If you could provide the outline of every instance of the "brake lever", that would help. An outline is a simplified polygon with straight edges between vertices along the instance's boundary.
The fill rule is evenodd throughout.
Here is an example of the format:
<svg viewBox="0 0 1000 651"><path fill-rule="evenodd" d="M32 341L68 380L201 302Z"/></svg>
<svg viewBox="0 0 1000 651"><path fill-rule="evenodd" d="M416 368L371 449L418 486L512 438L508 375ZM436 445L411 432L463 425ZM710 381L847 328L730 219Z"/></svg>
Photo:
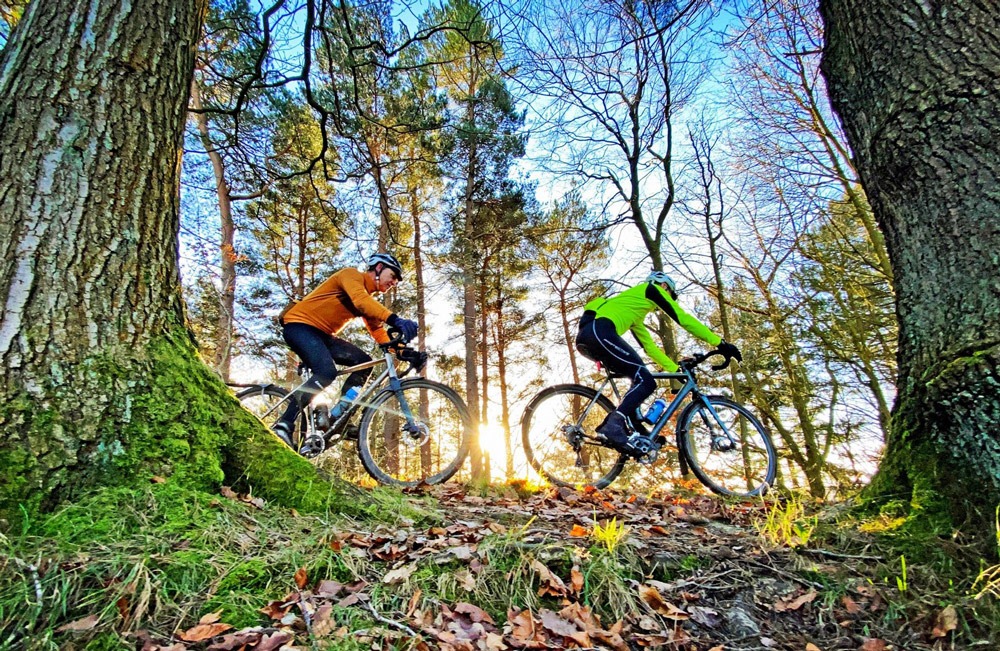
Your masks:
<svg viewBox="0 0 1000 651"><path fill-rule="evenodd" d="M731 363L732 357L728 356L724 356L724 362L718 365L711 365L711 368L716 371L726 369ZM722 355L721 351L715 350L706 354L706 358L707 357L717 354Z"/></svg>
<svg viewBox="0 0 1000 651"><path fill-rule="evenodd" d="M394 349L398 349L405 348L406 344L402 333L396 327L389 326L387 330L390 340L383 344L379 344L383 351L388 351Z"/></svg>

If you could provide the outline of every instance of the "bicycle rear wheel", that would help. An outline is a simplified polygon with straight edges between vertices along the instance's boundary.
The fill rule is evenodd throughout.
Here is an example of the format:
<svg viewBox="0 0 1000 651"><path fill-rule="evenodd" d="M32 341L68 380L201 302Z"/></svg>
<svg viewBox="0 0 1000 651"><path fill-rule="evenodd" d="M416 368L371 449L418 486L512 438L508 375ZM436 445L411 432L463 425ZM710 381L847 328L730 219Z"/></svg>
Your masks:
<svg viewBox="0 0 1000 651"><path fill-rule="evenodd" d="M288 390L276 385L269 384L265 385L254 385L246 388L237 393L236 397L243 407L258 417L269 430L273 430L274 425L284 413L287 403L286 399L289 394ZM298 449L303 428L302 417L301 415L299 425L292 434L294 449Z"/></svg>
<svg viewBox="0 0 1000 651"><path fill-rule="evenodd" d="M406 487L421 483L436 484L446 481L458 471L469 452L472 422L464 402L458 394L445 385L421 378L402 380L400 392L414 421L408 425L400 395L389 389L379 392L365 408L360 424L357 445L359 456L367 472L378 481L384 484Z"/></svg>
<svg viewBox="0 0 1000 651"><path fill-rule="evenodd" d="M759 421L745 407L723 396L700 396L687 406L678 419L678 428L680 448L697 478L708 488L717 494L747 497L761 495L774 483L778 459L770 435Z"/></svg>
<svg viewBox="0 0 1000 651"><path fill-rule="evenodd" d="M521 421L523 447L528 460L534 469L555 485L576 488L587 486L605 488L622 472L627 456L597 443L593 438L595 429L614 408L611 401L591 388L580 385L557 385L543 390L526 406Z"/></svg>

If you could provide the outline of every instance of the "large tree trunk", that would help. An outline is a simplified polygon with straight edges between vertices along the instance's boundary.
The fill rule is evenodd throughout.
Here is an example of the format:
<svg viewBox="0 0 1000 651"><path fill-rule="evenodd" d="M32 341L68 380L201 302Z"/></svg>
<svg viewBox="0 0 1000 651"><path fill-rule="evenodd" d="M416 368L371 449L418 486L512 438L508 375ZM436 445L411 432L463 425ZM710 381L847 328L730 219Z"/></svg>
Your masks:
<svg viewBox="0 0 1000 651"><path fill-rule="evenodd" d="M179 154L196 47L207 3L203 0L174 1L138 0L131 5L109 0L76 1L35 0L0 56L0 299L4 304L0 329L0 357L4 370L0 393L0 518L50 505L94 484L135 481L136 476L169 475L194 487L217 487L227 466L267 494L270 473L278 473L275 494L296 488L312 467L288 452L236 403L223 384L198 359L184 324L178 266Z"/></svg>
<svg viewBox="0 0 1000 651"><path fill-rule="evenodd" d="M980 518L984 531L992 531L993 512L1000 499L1000 303L1000 212L1000 126L996 111L1000 90L1000 24L995 4L966 1L902 3L885 0L820 0L827 33L822 65L834 106L844 122L864 187L886 239L893 267L899 325L899 391L885 457L869 492L876 495L908 491L915 506L927 511L948 513L956 524L969 517Z"/></svg>

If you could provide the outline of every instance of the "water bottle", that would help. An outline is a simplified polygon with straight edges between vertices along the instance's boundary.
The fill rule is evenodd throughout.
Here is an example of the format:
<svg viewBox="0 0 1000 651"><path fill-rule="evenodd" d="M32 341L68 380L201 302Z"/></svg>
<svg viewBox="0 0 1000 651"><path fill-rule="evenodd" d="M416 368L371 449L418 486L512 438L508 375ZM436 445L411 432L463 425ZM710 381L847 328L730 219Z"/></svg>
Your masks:
<svg viewBox="0 0 1000 651"><path fill-rule="evenodd" d="M668 404L666 400L662 398L657 398L649 407L645 415L644 420L648 423L652 424L656 422L665 410Z"/></svg>
<svg viewBox="0 0 1000 651"><path fill-rule="evenodd" d="M360 388L356 386L350 388L341 398L340 400L330 412L330 420L335 421L348 407L350 402L354 400L360 393Z"/></svg>

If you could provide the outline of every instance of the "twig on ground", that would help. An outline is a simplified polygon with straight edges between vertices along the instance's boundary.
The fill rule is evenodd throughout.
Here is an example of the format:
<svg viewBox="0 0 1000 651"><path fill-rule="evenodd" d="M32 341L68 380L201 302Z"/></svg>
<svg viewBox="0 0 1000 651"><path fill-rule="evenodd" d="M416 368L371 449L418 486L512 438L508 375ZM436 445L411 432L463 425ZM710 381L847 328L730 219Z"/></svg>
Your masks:
<svg viewBox="0 0 1000 651"><path fill-rule="evenodd" d="M380 622L394 627L404 631L415 638L418 634L418 633L406 625L391 619L384 617L376 611L374 607L367 601L362 601L362 602L376 620Z"/></svg>

